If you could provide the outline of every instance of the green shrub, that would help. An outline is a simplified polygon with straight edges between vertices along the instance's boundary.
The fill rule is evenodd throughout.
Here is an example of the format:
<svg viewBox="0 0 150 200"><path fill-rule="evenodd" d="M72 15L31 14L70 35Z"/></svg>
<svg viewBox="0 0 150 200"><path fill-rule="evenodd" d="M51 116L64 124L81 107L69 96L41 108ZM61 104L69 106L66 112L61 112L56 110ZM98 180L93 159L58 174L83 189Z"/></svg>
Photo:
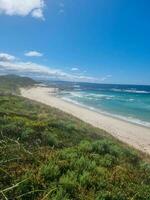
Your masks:
<svg viewBox="0 0 150 200"><path fill-rule="evenodd" d="M38 194L40 193L36 192L33 191L40 190L40 186L41 187L37 182L36 178L34 176L31 172L27 172L24 176L23 174L21 181L25 181L23 182L22 183L18 185L17 190L17 191L20 195L18 196L21 196L20 199L25 200L31 200L38 199L36 198L40 195Z"/></svg>
<svg viewBox="0 0 150 200"><path fill-rule="evenodd" d="M79 145L79 151L81 151L86 153L90 152L88 153L92 152L92 143L88 141L81 141Z"/></svg>
<svg viewBox="0 0 150 200"><path fill-rule="evenodd" d="M29 139L32 135L34 131L33 129L27 127L26 129L22 130L21 135L21 140L25 141Z"/></svg>
<svg viewBox="0 0 150 200"><path fill-rule="evenodd" d="M106 191L103 191L99 192L99 193L96 198L96 200L113 200L112 195L111 196L110 192Z"/></svg>
<svg viewBox="0 0 150 200"><path fill-rule="evenodd" d="M62 188L68 192L71 193L75 191L78 185L77 182L77 174L73 171L68 171L67 173L61 176L59 182L61 186L62 184Z"/></svg>
<svg viewBox="0 0 150 200"><path fill-rule="evenodd" d="M110 154L116 157L121 157L123 149L123 146L122 148L118 145L117 145L110 140L102 139L104 140L100 140L92 143L92 146L93 152L97 153L101 155Z"/></svg>
<svg viewBox="0 0 150 200"><path fill-rule="evenodd" d="M77 152L77 150L73 148L65 148L67 149L62 149L64 150L59 153L59 158L63 160L65 159L69 161L70 160L74 160L78 158L79 157L78 153L80 152Z"/></svg>
<svg viewBox="0 0 150 200"><path fill-rule="evenodd" d="M81 172L88 169L88 165L89 166L91 161L85 157L83 156L80 157L80 158L73 161L72 161L71 165L72 164L74 168L78 170L80 172Z"/></svg>
<svg viewBox="0 0 150 200"><path fill-rule="evenodd" d="M111 193L113 192L107 191L103 191L99 192L99 193L96 198L96 200L127 200L126 195L118 191L117 190L115 194Z"/></svg>
<svg viewBox="0 0 150 200"><path fill-rule="evenodd" d="M69 196L66 192L62 187L58 187L55 194L54 194L48 199L53 200L70 200Z"/></svg>
<svg viewBox="0 0 150 200"><path fill-rule="evenodd" d="M97 153L101 155L109 154L110 152L110 144L111 146L110 142L109 142L105 140L101 140L99 141L93 142L92 145L93 152Z"/></svg>
<svg viewBox="0 0 150 200"><path fill-rule="evenodd" d="M89 158L84 156L80 156L80 157L70 161L70 165L71 169L76 170L79 172L77 173L81 173L86 170L92 171L94 170L96 166L96 162L94 160L90 160Z"/></svg>
<svg viewBox="0 0 150 200"><path fill-rule="evenodd" d="M144 172L149 174L150 176L150 164L146 162L141 162L140 167L140 169L144 171Z"/></svg>
<svg viewBox="0 0 150 200"><path fill-rule="evenodd" d="M1 127L1 132L2 130L3 135L10 136L11 134L11 137L20 137L21 130L20 127L17 126L15 122L8 122L8 124L4 125Z"/></svg>
<svg viewBox="0 0 150 200"><path fill-rule="evenodd" d="M53 161L49 161L49 162L48 164L44 164L41 168L40 173L43 178L47 181L50 182L55 180L58 179L59 175L60 175L60 171L58 165L56 165Z"/></svg>
<svg viewBox="0 0 150 200"><path fill-rule="evenodd" d="M49 131L45 131L43 135L43 136L45 139L45 144L49 144L47 145L52 146L56 147L58 145L58 141L56 135L55 135Z"/></svg>
<svg viewBox="0 0 150 200"><path fill-rule="evenodd" d="M134 167L139 165L140 159L140 158L137 153L133 150L129 149L124 149L124 157L126 158L126 162L132 164Z"/></svg>
<svg viewBox="0 0 150 200"><path fill-rule="evenodd" d="M146 185L140 184L142 185L136 186L136 190L134 191L136 191L134 195L134 198L132 199L139 200L150 200L150 185Z"/></svg>
<svg viewBox="0 0 150 200"><path fill-rule="evenodd" d="M109 168L114 166L114 165L116 162L116 158L113 156L109 154L108 154L104 155L104 156L100 158L99 162L101 166L105 167L109 167Z"/></svg>
<svg viewBox="0 0 150 200"><path fill-rule="evenodd" d="M87 188L91 186L91 176L89 172L88 171L84 171L79 177L79 182L82 187L86 187Z"/></svg>

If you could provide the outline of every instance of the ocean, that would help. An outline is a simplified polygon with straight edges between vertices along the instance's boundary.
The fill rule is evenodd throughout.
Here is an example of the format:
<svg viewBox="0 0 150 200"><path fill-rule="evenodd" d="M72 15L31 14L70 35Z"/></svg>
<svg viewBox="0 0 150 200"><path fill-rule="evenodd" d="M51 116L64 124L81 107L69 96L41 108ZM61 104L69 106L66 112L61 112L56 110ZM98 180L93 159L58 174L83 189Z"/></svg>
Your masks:
<svg viewBox="0 0 150 200"><path fill-rule="evenodd" d="M61 98L66 101L86 107L89 109L109 115L115 117L138 124L150 127L150 86L134 85L99 84L89 83L75 83L59 82L55 84L57 84L61 89L57 96Z"/></svg>

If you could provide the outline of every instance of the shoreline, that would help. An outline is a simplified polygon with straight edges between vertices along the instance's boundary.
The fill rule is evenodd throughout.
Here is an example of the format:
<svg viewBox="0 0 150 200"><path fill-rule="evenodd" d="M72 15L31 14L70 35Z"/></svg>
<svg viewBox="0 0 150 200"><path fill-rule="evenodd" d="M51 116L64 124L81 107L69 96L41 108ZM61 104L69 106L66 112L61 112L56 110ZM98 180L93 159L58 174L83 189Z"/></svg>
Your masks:
<svg viewBox="0 0 150 200"><path fill-rule="evenodd" d="M114 118L128 123L136 125L142 127L150 129L150 125L144 125L143 123L139 123L134 121L128 120L128 116L126 120L125 117L121 117L120 115L111 114L102 110L98 109L97 111L95 108L91 107L89 107L85 105L75 102L67 100L66 100L62 98L60 98L62 101L67 102L70 104L75 105L79 107L84 108L86 109L102 115L104 115L108 117ZM56 94L56 97L54 94L54 97L59 98Z"/></svg>
<svg viewBox="0 0 150 200"><path fill-rule="evenodd" d="M83 106L83 107L79 105L68 102L54 95L56 92L56 88L42 87L33 87L29 88L22 88L20 89L21 93L22 96L32 100L34 100L59 109L80 119L85 122L90 124L96 127L104 130L113 136L125 143L126 143L143 152L146 153L150 154L150 128L130 122L127 121L116 117L110 116L104 113L97 112L93 110L87 108Z"/></svg>

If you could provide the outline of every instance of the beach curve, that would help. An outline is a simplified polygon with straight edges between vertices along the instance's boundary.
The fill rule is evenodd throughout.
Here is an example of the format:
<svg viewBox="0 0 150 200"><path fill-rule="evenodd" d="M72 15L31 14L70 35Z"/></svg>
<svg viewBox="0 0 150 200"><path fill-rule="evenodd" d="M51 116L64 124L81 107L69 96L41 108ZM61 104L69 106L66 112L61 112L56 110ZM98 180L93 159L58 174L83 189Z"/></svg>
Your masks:
<svg viewBox="0 0 150 200"><path fill-rule="evenodd" d="M150 128L138 125L119 119L99 113L80 106L65 101L53 95L55 94L56 88L42 87L38 86L36 87L26 88L22 88L20 89L21 93L22 96L35 101L54 107L74 116L80 119L85 122L90 124L98 128L102 129L106 131L121 141L128 144L133 147L145 153L146 153L150 154Z"/></svg>

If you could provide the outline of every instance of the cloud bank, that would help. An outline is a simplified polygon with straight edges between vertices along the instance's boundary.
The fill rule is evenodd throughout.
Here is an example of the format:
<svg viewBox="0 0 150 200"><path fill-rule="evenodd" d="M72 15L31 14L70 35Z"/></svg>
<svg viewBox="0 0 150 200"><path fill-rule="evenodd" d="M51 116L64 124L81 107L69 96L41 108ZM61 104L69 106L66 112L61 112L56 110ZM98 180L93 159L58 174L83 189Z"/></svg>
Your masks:
<svg viewBox="0 0 150 200"><path fill-rule="evenodd" d="M16 57L12 55L5 53L0 53L0 61L9 62L17 60L16 59Z"/></svg>
<svg viewBox="0 0 150 200"><path fill-rule="evenodd" d="M95 82L99 80L97 79L89 76L85 76L77 74L76 75L62 71L63 70L53 68L39 64L32 62L25 62L18 59L14 56L9 54L3 53L1 53L0 56L0 73L14 73L20 75L25 75L33 77L38 77L46 79L61 80L68 81L72 81L91 82Z"/></svg>
<svg viewBox="0 0 150 200"><path fill-rule="evenodd" d="M16 15L21 16L25 16L30 15L35 18L42 19L44 20L43 10L45 6L44 0L0 0L0 14L5 14L11 16Z"/></svg>

